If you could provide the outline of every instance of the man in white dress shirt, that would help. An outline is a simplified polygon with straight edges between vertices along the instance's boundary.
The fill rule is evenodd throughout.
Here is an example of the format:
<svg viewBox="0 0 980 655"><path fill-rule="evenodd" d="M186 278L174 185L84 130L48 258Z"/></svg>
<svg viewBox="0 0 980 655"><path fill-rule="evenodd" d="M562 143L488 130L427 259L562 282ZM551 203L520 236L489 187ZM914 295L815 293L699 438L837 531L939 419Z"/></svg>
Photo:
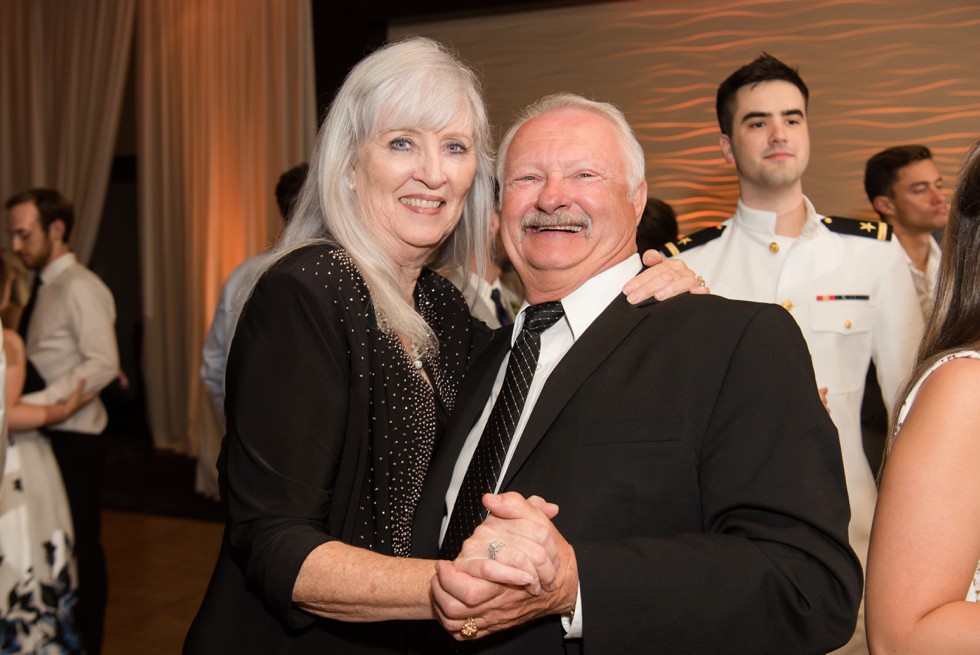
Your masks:
<svg viewBox="0 0 980 655"><path fill-rule="evenodd" d="M864 565L877 493L874 476L863 448L860 413L868 365L873 358L886 405L891 406L911 366L922 331L922 318L900 246L885 224L819 215L802 191L802 178L809 159L810 148L807 119L808 89L796 71L766 53L731 75L719 88L716 101L722 157L736 168L740 184L740 196L735 216L718 226L689 235L666 247L704 277L715 293L733 298L781 304L799 324L811 352L816 379L839 433L851 510L849 541ZM846 652L866 652L862 617Z"/></svg>
<svg viewBox="0 0 980 655"><path fill-rule="evenodd" d="M914 144L890 147L874 155L866 163L864 183L868 198L881 220L889 224L902 247L915 286L924 320L929 316L933 302L941 252L933 234L947 224L948 206L943 184L943 178L933 160L931 152L926 146Z"/></svg>
<svg viewBox="0 0 980 655"><path fill-rule="evenodd" d="M68 244L75 217L71 203L57 190L36 188L14 195L5 204L12 249L39 278L21 321L28 361L40 377L44 389L25 395L23 401L44 404L64 401L83 379L88 392L101 390L119 375L119 362L115 331L115 308L112 293L96 275L77 261ZM104 554L100 541L100 506L104 448L98 436L107 426L107 411L98 396L63 422L45 428L59 464L71 507L79 569L79 599L76 616L87 654L97 654L101 648L106 597L106 574Z"/></svg>
<svg viewBox="0 0 980 655"><path fill-rule="evenodd" d="M218 474L216 465L226 424L224 410L226 365L239 317L243 299L239 297L243 285L255 268L263 266L264 258L262 253L247 259L234 268L225 280L202 351L202 361L199 374L207 391L222 433L216 435L211 432L202 435L200 440L195 481L195 491L217 500L219 496ZM284 229L288 224L291 210L307 176L308 164L303 163L284 172L278 180L275 191L280 214Z"/></svg>
<svg viewBox="0 0 980 655"><path fill-rule="evenodd" d="M252 267L261 264L262 254L245 260L231 272L224 283L217 308L202 351L202 362L199 374L210 395L215 412L223 428L225 427L224 405L225 387L225 372L227 360L241 308L241 300L238 296L243 280L247 278ZM291 210L307 176L308 164L303 163L288 170L281 175L276 185L276 197L284 229L288 224Z"/></svg>

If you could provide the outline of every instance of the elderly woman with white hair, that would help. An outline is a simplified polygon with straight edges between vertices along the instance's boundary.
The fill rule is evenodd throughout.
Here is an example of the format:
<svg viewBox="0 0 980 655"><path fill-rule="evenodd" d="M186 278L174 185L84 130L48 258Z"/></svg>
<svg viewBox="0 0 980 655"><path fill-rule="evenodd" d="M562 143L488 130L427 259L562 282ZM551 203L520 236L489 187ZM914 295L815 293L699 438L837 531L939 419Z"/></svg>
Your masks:
<svg viewBox="0 0 980 655"><path fill-rule="evenodd" d="M403 652L410 641L413 620L435 618L429 591L434 562L409 558L414 511L432 455L470 360L486 339L487 328L472 320L460 292L431 269L464 264L489 246L492 193L492 151L485 108L474 73L435 41L415 37L380 49L354 67L333 103L318 136L307 179L286 232L254 283L237 329L228 363L226 412L228 423L219 468L228 521L213 579L184 646L187 653L242 652ZM669 268L663 276L651 270L638 285L642 296L689 289L695 277L685 269ZM513 568L511 581L528 581L533 573Z"/></svg>

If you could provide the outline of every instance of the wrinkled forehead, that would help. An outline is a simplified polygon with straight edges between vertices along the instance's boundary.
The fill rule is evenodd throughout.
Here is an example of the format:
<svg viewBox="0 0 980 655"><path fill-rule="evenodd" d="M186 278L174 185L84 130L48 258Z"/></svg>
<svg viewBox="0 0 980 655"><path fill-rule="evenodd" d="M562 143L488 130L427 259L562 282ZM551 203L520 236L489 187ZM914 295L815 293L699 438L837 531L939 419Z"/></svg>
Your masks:
<svg viewBox="0 0 980 655"><path fill-rule="evenodd" d="M596 113L576 108L563 108L550 111L530 119L516 130L507 151L504 163L505 171L521 163L534 162L554 164L579 165L591 164L617 170L626 167L621 138L616 128L608 119Z"/></svg>

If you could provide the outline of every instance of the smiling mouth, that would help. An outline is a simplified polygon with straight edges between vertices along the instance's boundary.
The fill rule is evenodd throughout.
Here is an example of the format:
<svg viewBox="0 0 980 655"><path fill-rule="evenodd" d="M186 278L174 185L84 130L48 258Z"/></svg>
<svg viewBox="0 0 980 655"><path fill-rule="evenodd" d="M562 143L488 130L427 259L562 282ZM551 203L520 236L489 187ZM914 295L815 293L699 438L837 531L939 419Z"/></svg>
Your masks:
<svg viewBox="0 0 980 655"><path fill-rule="evenodd" d="M410 207L425 208L439 208L444 202L440 200L428 200L416 198L399 198L400 202Z"/></svg>
<svg viewBox="0 0 980 655"><path fill-rule="evenodd" d="M528 230L534 233L552 232L556 231L578 233L583 229L583 226L579 225L559 225L555 226L532 227Z"/></svg>

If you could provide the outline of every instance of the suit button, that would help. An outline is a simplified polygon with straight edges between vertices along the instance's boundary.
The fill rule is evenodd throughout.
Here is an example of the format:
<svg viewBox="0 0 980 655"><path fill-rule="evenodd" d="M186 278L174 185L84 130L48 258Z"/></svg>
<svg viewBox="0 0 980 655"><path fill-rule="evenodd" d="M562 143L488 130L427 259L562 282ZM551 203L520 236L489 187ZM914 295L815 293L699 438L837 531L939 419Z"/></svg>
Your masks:
<svg viewBox="0 0 980 655"><path fill-rule="evenodd" d="M778 243L776 242L771 242L769 245L769 250L772 254L776 254L778 253L780 248Z"/></svg>
<svg viewBox="0 0 980 655"><path fill-rule="evenodd" d="M794 306L793 302L789 299L784 299L780 304L782 307L788 311L792 311L794 307Z"/></svg>

